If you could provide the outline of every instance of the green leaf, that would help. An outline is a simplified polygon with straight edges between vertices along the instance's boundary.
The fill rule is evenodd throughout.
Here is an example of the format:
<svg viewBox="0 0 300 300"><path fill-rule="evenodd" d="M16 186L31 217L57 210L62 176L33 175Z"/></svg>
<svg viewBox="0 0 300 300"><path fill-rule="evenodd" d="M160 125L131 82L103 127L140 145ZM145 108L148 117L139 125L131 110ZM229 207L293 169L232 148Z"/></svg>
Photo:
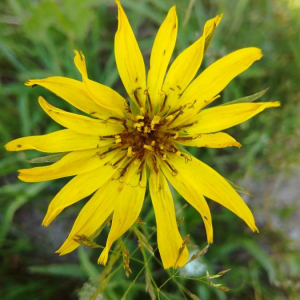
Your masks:
<svg viewBox="0 0 300 300"><path fill-rule="evenodd" d="M244 189L236 184L227 179L226 180L236 191L247 195L251 197L253 197L253 195L252 195Z"/></svg>
<svg viewBox="0 0 300 300"><path fill-rule="evenodd" d="M258 245L254 242L250 240L244 240L242 244L242 245L261 266L265 269L268 274L269 279L270 283L274 282L276 278L276 271L275 271L273 263L268 254Z"/></svg>
<svg viewBox="0 0 300 300"><path fill-rule="evenodd" d="M29 267L29 272L31 273L35 273L49 275L61 276L72 277L76 277L83 278L87 277L88 274L77 264L61 264L57 265L55 264L51 264L53 265L39 266L35 266Z"/></svg>
<svg viewBox="0 0 300 300"><path fill-rule="evenodd" d="M58 154L51 155L35 158L26 161L29 163L53 163L58 161L68 153L60 153Z"/></svg>
<svg viewBox="0 0 300 300"><path fill-rule="evenodd" d="M81 268L87 273L90 278L94 279L98 277L99 275L99 273L95 265L90 260L87 252L85 248L81 247L79 247L78 250L78 256Z"/></svg>
<svg viewBox="0 0 300 300"><path fill-rule="evenodd" d="M225 103L224 103L219 106L228 105L242 103L247 103L252 102L258 99L264 95L268 90L270 88L267 88L262 91L258 93L248 96L241 98Z"/></svg>
<svg viewBox="0 0 300 300"><path fill-rule="evenodd" d="M112 215L114 214L111 214L99 228L89 237L92 241L93 240L100 234L107 224L111 222L112 218Z"/></svg>
<svg viewBox="0 0 300 300"><path fill-rule="evenodd" d="M14 200L10 202L5 212L4 213L0 228L0 248L5 239L6 235L9 230L12 221L15 213L18 209L40 192L47 184L47 182L42 182L44 183L36 183L29 186L24 190L23 194L19 196Z"/></svg>

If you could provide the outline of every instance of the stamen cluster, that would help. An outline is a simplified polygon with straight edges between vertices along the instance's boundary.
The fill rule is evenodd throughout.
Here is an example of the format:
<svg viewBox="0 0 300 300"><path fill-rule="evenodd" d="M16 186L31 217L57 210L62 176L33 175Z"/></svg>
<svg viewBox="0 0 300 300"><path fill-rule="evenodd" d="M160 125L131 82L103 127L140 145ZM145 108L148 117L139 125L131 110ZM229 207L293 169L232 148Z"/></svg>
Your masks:
<svg viewBox="0 0 300 300"><path fill-rule="evenodd" d="M152 118L145 110L146 109L140 108L141 114L134 116L131 112L129 118L119 119L114 118L114 120L122 123L124 127L124 131L118 135L112 136L105 136L101 138L114 138L115 140L116 148L127 149L127 152L122 159L127 156L129 158L128 165L122 169L124 173L120 175L123 176L131 163L138 160L143 166L147 158L150 158L154 170L157 174L159 171L157 164L157 158L160 158L171 170L174 177L178 172L167 159L167 152L175 154L184 157L186 161L191 160L189 156L181 152L174 144L179 137L179 130L182 127L174 128L170 128L170 126L176 118L177 119L183 112L183 107L180 108L162 117L156 113Z"/></svg>

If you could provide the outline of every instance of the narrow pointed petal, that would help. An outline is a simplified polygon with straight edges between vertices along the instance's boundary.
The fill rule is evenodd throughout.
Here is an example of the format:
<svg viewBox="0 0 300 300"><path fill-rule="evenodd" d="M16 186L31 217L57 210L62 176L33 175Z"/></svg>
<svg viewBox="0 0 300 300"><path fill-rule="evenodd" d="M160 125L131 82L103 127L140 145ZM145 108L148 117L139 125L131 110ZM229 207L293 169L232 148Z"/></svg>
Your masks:
<svg viewBox="0 0 300 300"><path fill-rule="evenodd" d="M66 155L58 161L48 166L31 168L32 169L23 169L19 170L19 179L26 182L38 182L56 179L75 175L91 171L105 164L116 155L118 150L112 151L106 154L103 154L110 148L104 147L103 148L87 150L72 152Z"/></svg>
<svg viewBox="0 0 300 300"><path fill-rule="evenodd" d="M218 25L222 19L222 15L219 15L214 18L206 22L204 29L203 34L198 40L186 49L175 59L170 68L168 72L165 80L164 85L162 90L166 93L167 97L168 105L172 107L175 105L180 104L180 101L178 101L179 95L182 94L185 89L196 74L198 70L201 65L204 53L205 45L206 38L214 33L215 29Z"/></svg>
<svg viewBox="0 0 300 300"><path fill-rule="evenodd" d="M49 205L47 213L43 221L43 226L48 226L53 220L62 210L71 205L79 201L88 196L94 192L98 189L112 177L116 171L116 166L112 167L111 164L104 164L98 168L89 172L78 175L68 182L60 191L54 198ZM118 161L122 157L123 153L120 153L113 158L113 161Z"/></svg>
<svg viewBox="0 0 300 300"><path fill-rule="evenodd" d="M124 127L120 123L116 123L113 119L112 121L108 120L106 121L94 119L76 114L72 113L66 112L49 104L43 97L39 97L39 101L40 105L47 114L55 121L59 124L74 131L82 134L93 135L99 135L104 136L117 134L123 131Z"/></svg>
<svg viewBox="0 0 300 300"><path fill-rule="evenodd" d="M250 210L243 200L225 179L219 174L207 165L193 157L191 161L186 162L184 158L170 153L169 157L172 164L178 172L177 176L173 176L173 181L170 174L165 173L171 184L176 184L177 178L180 183L188 189L192 189L196 190L212 200L217 202L230 210L246 222L246 224L250 227L252 231L258 231L256 227L254 218ZM164 168L164 173L166 169Z"/></svg>
<svg viewBox="0 0 300 300"><path fill-rule="evenodd" d="M126 90L128 94L138 107L145 106L145 102L146 78L145 67L143 58L137 42L133 32L126 15L121 5L120 1L116 1L118 6L118 29L115 36L115 57L117 66L121 79Z"/></svg>
<svg viewBox="0 0 300 300"><path fill-rule="evenodd" d="M180 137L175 141L178 143L187 146L200 147L217 148L221 148L232 147L232 146L240 148L241 144L237 142L234 138L229 135L225 133L219 132L220 133L210 134L200 134L190 137L192 136L184 137Z"/></svg>
<svg viewBox="0 0 300 300"><path fill-rule="evenodd" d="M110 111L110 116L123 117L125 112L126 104L126 100L118 93L109 87L89 79L87 73L85 58L82 52L80 53L75 50L74 53L75 53L74 62L79 72L81 73L83 82L87 92L92 99L100 106Z"/></svg>
<svg viewBox="0 0 300 300"><path fill-rule="evenodd" d="M32 149L40 151L49 153L66 152L83 150L102 147L110 144L114 141L111 139L102 139L98 136L80 134L76 132L69 129L65 129L58 131L44 135L32 136L20 138L14 140L10 142L5 145L7 151L20 151Z"/></svg>
<svg viewBox="0 0 300 300"><path fill-rule="evenodd" d="M118 195L116 195L116 201L115 208L112 221L112 226L107 239L106 246L99 258L98 261L99 264L106 265L108 257L108 253L113 243L131 227L137 219L140 213L143 203L146 189L147 177L146 173L146 169L144 166L140 171L140 166L132 164L128 172L128 176L125 180L124 184L118 190Z"/></svg>
<svg viewBox="0 0 300 300"><path fill-rule="evenodd" d="M196 114L201 108L205 106L207 101L211 99L222 91L228 84L231 80L246 70L256 61L262 57L262 53L260 49L253 47L248 48L243 48L225 56L214 63L204 70L188 87L180 99L180 104L183 105L196 101L192 109L190 109L191 114Z"/></svg>
<svg viewBox="0 0 300 300"><path fill-rule="evenodd" d="M85 235L89 237L95 233L100 226L104 223L114 210L117 198L118 181L108 180L94 195L85 205L81 211L76 219L71 231L68 237L60 248L56 252L62 255L69 253L76 249L79 245L74 239L78 235Z"/></svg>
<svg viewBox="0 0 300 300"><path fill-rule="evenodd" d="M176 12L176 8L174 5L170 10L165 20L160 27L156 36L152 50L150 60L150 69L148 74L147 85L148 91L153 107L155 108L159 101L160 97L162 93L162 86L166 71L168 66L175 46L177 35L178 26L178 22Z"/></svg>
<svg viewBox="0 0 300 300"><path fill-rule="evenodd" d="M268 108L277 107L281 106L279 102L263 102L259 103L247 103L235 104L210 108L202 111L191 120L188 122L198 122L190 127L185 129L188 134L208 133L215 132L229 128L244 122L251 118L257 114Z"/></svg>
<svg viewBox="0 0 300 300"><path fill-rule="evenodd" d="M111 115L111 111L105 108L100 106L89 96L83 83L79 81L72 79L64 77L50 77L45 79L38 79L28 80L26 83L27 86L33 86L38 85L43 87L49 90L75 107L84 112L98 118L102 119L106 119Z"/></svg>
<svg viewBox="0 0 300 300"><path fill-rule="evenodd" d="M199 183L199 178L195 177L192 173L189 173L190 169L181 171L179 171L179 166L183 168L182 163L185 164L184 158L179 158L176 155L176 160L173 160L173 155L171 156L171 162L179 173L174 176L171 171L163 161L161 165L164 174L172 185L182 196L185 200L189 203L198 211L202 218L205 226L207 237L207 241L209 244L213 242L213 231L212 220L210 210L208 205L203 195L204 192ZM192 172L200 172L199 169ZM190 164L191 162L187 163Z"/></svg>
<svg viewBox="0 0 300 300"><path fill-rule="evenodd" d="M149 189L155 213L157 228L157 238L160 255L165 269L182 267L186 264L189 258L189 253L187 247L185 246L183 251L179 257L179 251L183 244L183 240L179 232L176 217L173 199L167 182L164 176L160 171L157 175L155 172L151 172L149 183Z"/></svg>

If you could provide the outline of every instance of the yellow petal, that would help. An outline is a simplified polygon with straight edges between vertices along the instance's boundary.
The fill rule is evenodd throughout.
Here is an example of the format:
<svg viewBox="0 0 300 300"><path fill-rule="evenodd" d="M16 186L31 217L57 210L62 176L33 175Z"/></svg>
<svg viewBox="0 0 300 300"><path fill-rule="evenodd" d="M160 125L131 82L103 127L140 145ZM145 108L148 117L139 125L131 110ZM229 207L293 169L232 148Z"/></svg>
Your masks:
<svg viewBox="0 0 300 300"><path fill-rule="evenodd" d="M217 148L221 148L230 147L234 146L240 148L241 144L237 142L234 138L229 135L225 133L219 132L220 133L210 134L200 134L190 137L191 136L185 137L180 137L176 139L176 142L186 146L200 147Z"/></svg>
<svg viewBox="0 0 300 300"><path fill-rule="evenodd" d="M180 99L180 104L183 105L191 103L193 109L189 109L185 114L184 119L189 118L190 115L196 114L199 110L205 106L208 101L222 91L232 79L249 68L254 62L262 57L262 53L260 49L253 47L238 50L220 59L211 65L200 74L188 87Z"/></svg>
<svg viewBox="0 0 300 300"><path fill-rule="evenodd" d="M74 239L78 235L85 235L89 237L94 234L97 230L107 219L110 216L114 209L117 198L117 189L118 185L117 181L108 180L106 184L103 185L85 205L81 211L76 219L71 231L68 237L60 248L56 252L60 254L60 255L64 255L76 249L79 245Z"/></svg>
<svg viewBox="0 0 300 300"><path fill-rule="evenodd" d="M89 96L83 83L79 81L73 79L62 77L50 77L45 79L38 79L28 80L26 83L27 86L33 86L38 85L43 87L49 90L75 107L84 112L98 118L107 119L111 114L112 111L100 106Z"/></svg>
<svg viewBox="0 0 300 300"><path fill-rule="evenodd" d="M124 116L126 105L126 100L119 94L115 91L109 87L96 82L89 79L87 73L85 58L82 52L80 53L75 50L74 52L75 54L74 61L77 68L81 74L87 92L92 99L98 104L103 107L111 111L110 115L113 116L120 117Z"/></svg>
<svg viewBox="0 0 300 300"><path fill-rule="evenodd" d="M88 76L86 64L85 57L81 51L80 53L76 50L74 50L75 57L74 58L74 63L76 67L82 76L82 79L84 79L88 78Z"/></svg>
<svg viewBox="0 0 300 300"><path fill-rule="evenodd" d="M159 100L162 93L162 86L166 71L175 46L176 40L177 35L178 23L176 12L176 8L174 5L170 10L165 20L160 27L156 36L152 50L150 60L150 68L148 74L147 84L148 92L154 109L155 108Z"/></svg>
<svg viewBox="0 0 300 300"><path fill-rule="evenodd" d="M138 107L145 106L145 95L144 93L146 89L146 77L144 61L138 45L126 15L119 1L116 1L118 6L118 28L117 32L115 36L115 57L117 66L121 79L128 94Z"/></svg>
<svg viewBox="0 0 300 300"><path fill-rule="evenodd" d="M189 253L186 245L179 257L179 250L182 246L183 240L179 232L178 228L173 200L168 184L164 176L160 171L157 175L155 172L151 172L149 183L149 189L155 213L157 228L157 238L158 246L162 262L165 269L182 267L186 264L189 258Z"/></svg>
<svg viewBox="0 0 300 300"><path fill-rule="evenodd" d="M204 53L206 52L213 38L215 31L216 28L222 20L223 14L219 14L221 15L218 15L214 18L207 21L204 28L205 38Z"/></svg>
<svg viewBox="0 0 300 300"><path fill-rule="evenodd" d="M211 35L212 35L216 27L219 23L221 21L222 15L219 15L214 18L206 22L204 29L203 34L198 40L186 49L175 59L170 68L168 72L165 80L164 85L162 90L166 93L168 105L165 107L169 106L173 107L174 105L181 104L181 101L178 101L179 95L181 95L187 86L196 74L202 62L204 51L206 38Z"/></svg>
<svg viewBox="0 0 300 300"><path fill-rule="evenodd" d="M116 173L116 169L117 165L113 167L111 164L105 164L100 167L92 171L78 175L66 184L54 198L49 205L47 213L43 221L43 226L48 226L52 221L62 210L88 196L98 189L106 182ZM123 153L120 153L113 158L113 162L116 162L122 157Z"/></svg>
<svg viewBox="0 0 300 300"><path fill-rule="evenodd" d="M205 226L207 237L207 241L209 244L213 242L213 231L212 220L210 210L206 201L203 195L204 191L202 190L201 186L198 181L198 178L193 176L192 174L188 174L189 169L184 172L180 171L175 177L172 172L166 164L162 162L161 165L163 171L168 180L177 191L181 194L183 198L195 208L200 214L203 220ZM173 160L173 156L172 154L170 163L179 171L178 165L182 165L181 159L176 156L176 160Z"/></svg>
<svg viewBox="0 0 300 300"><path fill-rule="evenodd" d="M69 129L63 129L55 132L43 135L25 137L16 139L10 142L5 145L7 151L20 151L32 149L38 150L38 151L51 153L75 151L89 149L102 147L110 144L114 141L111 139L102 139L98 136L86 135L80 134L76 132Z"/></svg>
<svg viewBox="0 0 300 300"><path fill-rule="evenodd" d="M72 152L66 155L61 159L59 161L48 166L31 168L32 169L25 169L19 170L19 179L26 182L37 182L51 180L75 175L91 171L105 164L116 155L118 150L114 150L106 154L104 153L111 148L105 147L101 147L103 148Z"/></svg>
<svg viewBox="0 0 300 300"><path fill-rule="evenodd" d="M130 175L126 179L126 184L122 184L122 189L118 188L118 193L115 197L116 201L115 208L113 216L112 225L111 229L109 233L105 248L101 254L98 261L99 264L106 265L109 250L114 242L130 228L134 223L137 219L140 213L143 204L146 188L146 184L147 180L146 175L146 168L144 167L140 171L140 165L132 164L128 171ZM140 178L141 174L143 176Z"/></svg>
<svg viewBox="0 0 300 300"><path fill-rule="evenodd" d="M250 210L243 200L225 179L221 175L205 164L194 157L192 157L192 161L187 162L183 157L173 154L169 154L170 162L179 173L174 178L172 183L171 176L173 175L166 176L173 186L178 179L187 190L190 189L196 190L200 192L205 196L217 202L233 212L238 216L245 221L252 231L258 231L256 227L254 218ZM164 167L165 172L166 167Z"/></svg>
<svg viewBox="0 0 300 300"><path fill-rule="evenodd" d="M211 108L200 111L200 113L193 118L190 122L198 122L192 126L185 129L189 134L200 133L206 133L215 132L226 129L246 121L262 111L267 108L276 107L280 106L280 102L263 102L259 103L244 103L221 106Z"/></svg>
<svg viewBox="0 0 300 300"><path fill-rule="evenodd" d="M117 134L123 131L124 127L120 123L116 123L116 121L112 120L106 120L108 121L94 119L76 114L66 112L51 105L43 98L39 96L39 102L44 111L55 121L61 125L72 130L82 134L93 135L98 135L105 136L110 135Z"/></svg>

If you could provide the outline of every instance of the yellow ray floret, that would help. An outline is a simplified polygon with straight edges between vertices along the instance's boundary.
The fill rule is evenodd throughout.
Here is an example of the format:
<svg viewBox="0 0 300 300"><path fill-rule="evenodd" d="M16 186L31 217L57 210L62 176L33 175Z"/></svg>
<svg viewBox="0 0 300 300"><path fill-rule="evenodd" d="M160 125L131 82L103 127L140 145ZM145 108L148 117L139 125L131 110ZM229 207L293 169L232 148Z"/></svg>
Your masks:
<svg viewBox="0 0 300 300"><path fill-rule="evenodd" d="M47 213L42 224L47 227L52 221L62 210L71 205L77 202L90 195L98 189L112 177L116 172L116 168L112 168L109 164L104 163L104 164L94 170L78 175L67 183L54 198L49 205ZM113 157L113 161L117 161L124 155L121 153Z"/></svg>
<svg viewBox="0 0 300 300"><path fill-rule="evenodd" d="M155 39L151 54L150 63L150 68L148 73L147 86L150 100L154 109L157 105L159 100L162 93L161 89L167 68L174 49L177 36L178 22L176 12L176 8L174 5L170 10L165 20L159 29Z"/></svg>
<svg viewBox="0 0 300 300"><path fill-rule="evenodd" d="M66 112L49 104L43 97L39 97L39 102L44 111L55 121L61 125L74 131L82 134L103 136L104 135L108 135L117 134L123 131L123 126L115 122L111 122L102 120L92 119L88 117L83 116L72 113Z"/></svg>
<svg viewBox="0 0 300 300"><path fill-rule="evenodd" d="M171 106L176 105L179 97L194 77L202 63L206 41L208 36L213 35L215 29L218 25L222 19L222 15L219 15L214 18L206 22L203 32L203 35L195 42L181 53L174 61L171 65L163 85L161 93L163 97L167 97L167 101L168 105L164 104L166 109L169 105Z"/></svg>
<svg viewBox="0 0 300 300"><path fill-rule="evenodd" d="M139 181L140 175L138 171L140 166L133 164L128 174L127 182L123 186L122 184L122 189L118 189L119 193L116 198L116 204L115 209L113 214L112 225L111 229L108 236L105 248L101 254L98 261L99 264L106 265L108 256L107 255L113 243L131 227L137 219L140 213L143 203L145 195L147 179L145 167L142 171L142 180Z"/></svg>
<svg viewBox="0 0 300 300"><path fill-rule="evenodd" d="M152 171L149 180L149 188L156 219L157 231L157 241L160 254L165 270L172 267L175 268L184 266L187 262L189 258L189 253L186 246L183 244L183 240L179 232L175 213L174 202L167 182L162 173L157 174ZM179 251L182 246L183 250Z"/></svg>
<svg viewBox="0 0 300 300"><path fill-rule="evenodd" d="M253 63L262 57L262 53L260 49L253 47L238 50L229 54L215 62L202 72L188 87L180 99L177 105L186 105L192 103L192 109L189 109L181 119L173 124L177 125L188 119L192 116L198 113L199 110L212 101L209 101L222 91L232 79L249 68Z"/></svg>
<svg viewBox="0 0 300 300"><path fill-rule="evenodd" d="M26 182L38 182L56 179L75 175L87 172L95 169L101 166L107 162L115 155L117 150L105 154L105 152L109 151L109 148L105 147L93 149L73 152L66 155L57 162L51 165L42 167L37 167L29 169L23 169L19 170L19 179Z"/></svg>
<svg viewBox="0 0 300 300"><path fill-rule="evenodd" d="M113 142L109 139L102 139L98 136L94 135L88 135L80 134L76 132L69 129L64 129L59 131L58 131L44 135L32 136L27 137L19 138L10 142L5 145L7 151L20 151L32 149L40 151L49 153L66 152L83 150L103 147Z"/></svg>
<svg viewBox="0 0 300 300"><path fill-rule="evenodd" d="M176 180L177 178L191 189L195 189L199 193L201 193L205 196L219 203L236 214L238 216L245 221L252 231L259 231L256 227L254 218L250 210L243 200L225 179L219 174L211 168L199 160L192 156L192 160L186 163L185 159L170 153L170 158L174 167L178 173L174 178L173 182L176 187ZM168 179L172 182L169 175Z"/></svg>
<svg viewBox="0 0 300 300"><path fill-rule="evenodd" d="M106 108L99 105L91 98L86 89L84 83L80 82L80 81L64 77L54 76L56 77L49 77L45 79L37 79L29 80L24 84L28 86L33 86L38 85L43 87L49 90L75 107L84 112L95 117L99 118L106 119L114 115L112 111Z"/></svg>
<svg viewBox="0 0 300 300"><path fill-rule="evenodd" d="M191 175L187 175L187 173L179 172L174 176L171 171L166 165L162 163L161 165L163 173L172 185L182 196L185 200L189 203L198 211L202 218L205 226L207 237L207 241L209 244L213 242L213 231L212 220L210 210L206 201L203 196L203 191L200 185L197 184L198 179ZM181 162L180 160L184 161L183 157L179 158L176 156L179 161Z"/></svg>
<svg viewBox="0 0 300 300"><path fill-rule="evenodd" d="M205 101L213 97L222 91L232 79L249 68L254 62L262 58L262 53L260 49L253 47L241 49L231 53L220 59L211 65L205 70L193 81L184 94L182 100L181 98L181 103L184 104L192 99L197 99L197 103L196 107L199 109L205 105Z"/></svg>
<svg viewBox="0 0 300 300"><path fill-rule="evenodd" d="M127 92L133 101L138 107L145 106L145 96L144 92L146 89L146 74L144 61L137 42L126 15L121 5L120 1L116 1L118 8L118 29L115 36L115 56L116 62L120 77Z"/></svg>
<svg viewBox="0 0 300 300"><path fill-rule="evenodd" d="M79 72L81 73L83 82L85 86L87 92L92 99L100 106L110 110L113 116L120 117L124 116L126 100L119 94L111 88L91 80L88 78L86 66L85 62L85 58L82 52L79 53L77 50L74 50L75 55L74 62Z"/></svg>
<svg viewBox="0 0 300 300"><path fill-rule="evenodd" d="M190 128L185 129L189 134L206 133L210 133L215 132L229 128L244 122L251 118L257 114L268 108L277 107L281 106L279 102L263 102L259 103L244 103L221 106L206 109L202 111L192 119L188 122L196 122L196 124Z"/></svg>
<svg viewBox="0 0 300 300"><path fill-rule="evenodd" d="M219 132L220 133L210 134L200 134L193 136L178 137L176 140L178 143L186 146L201 147L215 148L219 148L232 147L232 146L240 148L241 144L234 139L234 138L229 135L225 133Z"/></svg>
<svg viewBox="0 0 300 300"><path fill-rule="evenodd" d="M57 251L55 251L61 255L64 255L76 249L80 244L75 241L76 235L83 235L90 236L104 223L114 210L116 203L118 193L116 187L116 181L108 180L93 196L85 205L81 211L76 219L71 231L68 237L61 247Z"/></svg>

